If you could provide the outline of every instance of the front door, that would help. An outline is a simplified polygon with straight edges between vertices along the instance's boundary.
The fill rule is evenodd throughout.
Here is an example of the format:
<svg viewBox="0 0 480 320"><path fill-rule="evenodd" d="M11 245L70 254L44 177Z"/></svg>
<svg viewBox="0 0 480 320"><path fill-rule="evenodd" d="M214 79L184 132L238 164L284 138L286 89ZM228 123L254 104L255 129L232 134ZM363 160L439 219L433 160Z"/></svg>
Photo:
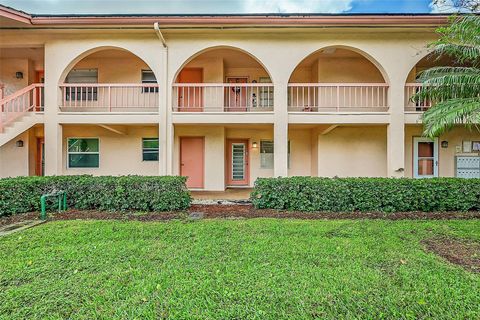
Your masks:
<svg viewBox="0 0 480 320"><path fill-rule="evenodd" d="M204 188L204 137L181 137L180 140L180 175L188 177L186 182L188 188Z"/></svg>
<svg viewBox="0 0 480 320"><path fill-rule="evenodd" d="M230 86L225 89L225 98L226 102L225 111L242 112L246 111L250 104L248 100L248 96L247 87L240 84L247 83L248 77L227 77L227 83L232 84L237 83L241 85L237 86Z"/></svg>
<svg viewBox="0 0 480 320"><path fill-rule="evenodd" d="M248 140L229 140L228 142L227 171L227 185L232 186L247 186L249 183L249 163L248 144Z"/></svg>
<svg viewBox="0 0 480 320"><path fill-rule="evenodd" d="M184 68L178 76L178 83L187 83L193 86L177 87L178 105L179 106L178 111L189 112L199 112L203 111L203 87L195 86L192 84L201 84L203 81L203 69L199 68Z"/></svg>
<svg viewBox="0 0 480 320"><path fill-rule="evenodd" d="M414 178L427 178L438 177L438 139L431 140L427 138L415 137L414 140L414 157L413 161L414 167Z"/></svg>

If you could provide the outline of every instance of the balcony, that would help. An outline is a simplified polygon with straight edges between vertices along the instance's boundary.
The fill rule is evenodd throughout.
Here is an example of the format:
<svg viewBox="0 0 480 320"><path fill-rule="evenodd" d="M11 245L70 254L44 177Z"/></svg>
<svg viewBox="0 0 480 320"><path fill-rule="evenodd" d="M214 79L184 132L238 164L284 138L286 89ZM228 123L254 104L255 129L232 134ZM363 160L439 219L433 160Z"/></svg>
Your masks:
<svg viewBox="0 0 480 320"><path fill-rule="evenodd" d="M419 83L407 83L405 87L405 95L404 99L405 103L405 111L410 112L422 112L426 110L432 106L432 101L425 99L426 100L416 102L411 100L412 96L421 90L423 84Z"/></svg>
<svg viewBox="0 0 480 320"><path fill-rule="evenodd" d="M63 112L157 112L159 107L159 88L158 84L136 84L88 83L83 84L73 83L65 83L60 86L61 95L60 110Z"/></svg>
<svg viewBox="0 0 480 320"><path fill-rule="evenodd" d="M238 112L242 113L255 112L272 112L274 107L274 89L273 84L268 83L173 83L172 107L174 112L204 112L219 113Z"/></svg>
<svg viewBox="0 0 480 320"><path fill-rule="evenodd" d="M288 108L290 112L383 112L388 111L388 85L384 83L290 83L288 86Z"/></svg>

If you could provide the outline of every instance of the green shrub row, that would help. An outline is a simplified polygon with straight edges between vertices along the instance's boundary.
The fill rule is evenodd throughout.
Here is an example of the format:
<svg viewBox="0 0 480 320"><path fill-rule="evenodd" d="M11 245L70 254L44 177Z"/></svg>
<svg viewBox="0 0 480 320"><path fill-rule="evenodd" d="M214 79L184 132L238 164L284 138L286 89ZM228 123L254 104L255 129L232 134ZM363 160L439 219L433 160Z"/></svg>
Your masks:
<svg viewBox="0 0 480 320"><path fill-rule="evenodd" d="M255 188L251 195L251 199L255 207L261 209L277 209L297 211L346 212L409 212L464 211L480 209L480 179L441 178L429 179L361 178L325 178L303 177L292 177L288 178L259 178L255 183Z"/></svg>
<svg viewBox="0 0 480 320"><path fill-rule="evenodd" d="M86 175L80 176L25 177L0 179L0 216L36 211L40 211L40 198L42 194L49 193L56 190L62 190L67 192L68 202L68 207L83 210L122 211L171 211L185 209L189 207L191 200L190 195L185 185L186 178L174 176L120 176L116 177L110 176L101 176L97 177Z"/></svg>

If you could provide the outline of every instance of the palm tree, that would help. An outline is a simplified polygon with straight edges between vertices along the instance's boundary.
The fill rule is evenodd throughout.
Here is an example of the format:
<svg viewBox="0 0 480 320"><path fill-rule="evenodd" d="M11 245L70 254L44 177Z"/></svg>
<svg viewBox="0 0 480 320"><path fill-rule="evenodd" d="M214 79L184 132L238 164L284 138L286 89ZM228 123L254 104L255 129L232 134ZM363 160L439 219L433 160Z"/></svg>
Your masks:
<svg viewBox="0 0 480 320"><path fill-rule="evenodd" d="M422 72L419 77L419 81L423 83L422 88L411 99L416 102L427 101L434 102L434 106L430 108L423 114L422 121L424 125L424 135L430 137L436 137L449 130L456 124L461 124L471 128L480 124L480 17L476 15L453 17L449 26L439 28L440 39L432 44L434 54L440 57L445 55L451 57L457 63L453 67L435 67Z"/></svg>

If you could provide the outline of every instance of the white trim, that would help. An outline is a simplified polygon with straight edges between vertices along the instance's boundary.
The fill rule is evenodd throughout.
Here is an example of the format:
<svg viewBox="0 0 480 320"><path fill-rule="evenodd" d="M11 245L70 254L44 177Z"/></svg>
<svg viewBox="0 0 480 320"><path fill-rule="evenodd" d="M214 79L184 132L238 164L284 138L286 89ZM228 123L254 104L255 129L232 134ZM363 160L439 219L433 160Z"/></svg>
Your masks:
<svg viewBox="0 0 480 320"><path fill-rule="evenodd" d="M414 147L413 154L413 177L416 178L431 178L438 177L438 138L432 139L421 137L414 137L413 140ZM418 159L419 161L418 152L418 143L421 142L432 142L434 143L434 147L433 154L434 165L433 169L434 169L433 175L419 175L418 172Z"/></svg>

